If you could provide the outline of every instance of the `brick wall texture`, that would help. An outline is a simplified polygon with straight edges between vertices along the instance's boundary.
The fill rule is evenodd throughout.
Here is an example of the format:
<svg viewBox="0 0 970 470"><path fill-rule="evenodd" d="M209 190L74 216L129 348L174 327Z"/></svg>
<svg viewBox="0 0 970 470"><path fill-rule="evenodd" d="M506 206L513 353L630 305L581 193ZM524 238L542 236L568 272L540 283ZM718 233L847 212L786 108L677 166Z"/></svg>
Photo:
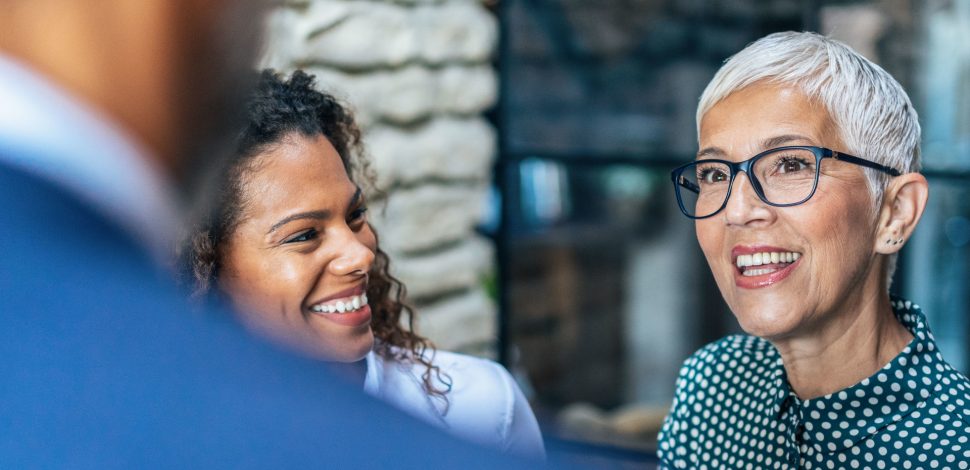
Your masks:
<svg viewBox="0 0 970 470"><path fill-rule="evenodd" d="M493 161L496 155L496 131L483 115L497 100L497 75L491 64L497 45L498 26L495 16L479 2L468 0L312 0L283 2L267 22L267 48L261 65L287 72L298 67L316 75L320 88L341 98L353 108L364 133L364 143L378 182L371 196L371 220L392 260L392 272L407 285L410 302L417 307L417 331L433 340L439 348L487 356L495 354L496 312L493 300L487 294L482 280L494 270L493 245L474 231L483 216Z"/></svg>

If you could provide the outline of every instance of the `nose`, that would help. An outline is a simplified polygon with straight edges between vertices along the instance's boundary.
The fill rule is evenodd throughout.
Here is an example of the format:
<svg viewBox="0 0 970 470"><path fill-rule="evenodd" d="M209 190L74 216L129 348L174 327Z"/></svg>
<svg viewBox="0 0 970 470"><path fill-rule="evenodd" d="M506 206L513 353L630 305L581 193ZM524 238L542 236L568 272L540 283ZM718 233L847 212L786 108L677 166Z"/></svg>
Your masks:
<svg viewBox="0 0 970 470"><path fill-rule="evenodd" d="M329 268L332 273L339 276L352 275L363 275L369 272L375 260L375 253L373 248L367 244L363 238L369 235L365 233L357 233L348 229L345 234L337 255L329 264Z"/></svg>
<svg viewBox="0 0 970 470"><path fill-rule="evenodd" d="M771 208L759 198L752 185L747 173L739 173L735 178L734 185L729 198L724 209L724 216L728 225L747 225L768 222L772 216Z"/></svg>

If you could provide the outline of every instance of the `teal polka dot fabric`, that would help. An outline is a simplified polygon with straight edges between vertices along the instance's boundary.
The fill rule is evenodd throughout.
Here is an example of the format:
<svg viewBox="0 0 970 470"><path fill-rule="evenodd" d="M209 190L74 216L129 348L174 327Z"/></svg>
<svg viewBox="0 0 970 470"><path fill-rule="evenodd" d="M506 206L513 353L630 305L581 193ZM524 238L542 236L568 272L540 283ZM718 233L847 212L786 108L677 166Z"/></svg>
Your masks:
<svg viewBox="0 0 970 470"><path fill-rule="evenodd" d="M918 306L895 298L892 305L897 318L915 337L896 358L870 377L849 388L810 400L801 400L790 390L779 352L764 339L743 335L728 336L699 350L684 363L677 382L675 398L658 440L661 468L872 469L970 469L970 381L943 360Z"/></svg>

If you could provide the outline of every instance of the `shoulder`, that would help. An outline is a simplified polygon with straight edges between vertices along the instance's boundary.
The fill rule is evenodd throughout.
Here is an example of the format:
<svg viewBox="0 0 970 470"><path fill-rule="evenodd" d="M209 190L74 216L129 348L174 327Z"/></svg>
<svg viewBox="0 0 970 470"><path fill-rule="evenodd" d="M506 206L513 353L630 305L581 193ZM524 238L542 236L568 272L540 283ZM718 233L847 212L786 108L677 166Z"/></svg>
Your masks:
<svg viewBox="0 0 970 470"><path fill-rule="evenodd" d="M963 461L970 457L970 380L945 363L943 372L936 377L933 394L889 426L880 430L883 440L889 438L932 453L924 452L935 463ZM895 396L906 396L900 393Z"/></svg>
<svg viewBox="0 0 970 470"><path fill-rule="evenodd" d="M431 358L432 363L450 376L452 380L452 391L455 392L471 385L477 388L482 385L491 385L509 392L509 385L513 384L512 378L505 368L493 361L487 359L446 351L436 351Z"/></svg>
<svg viewBox="0 0 970 470"><path fill-rule="evenodd" d="M454 434L480 444L513 454L536 457L544 456L544 451L541 436L537 422L526 399L511 375L504 367L493 361L457 353L439 350L427 355L433 365L439 367L440 375L431 372L437 386L446 390L447 404L436 407L444 427ZM406 368L410 370L410 376L419 380L424 371L424 365L408 360Z"/></svg>
<svg viewBox="0 0 970 470"><path fill-rule="evenodd" d="M457 353L438 350L425 352L425 359L438 368L440 373L432 373L432 380L436 388L447 390L449 398L456 396L462 397L473 395L492 397L490 401L494 403L507 401L513 398L514 381L505 368L493 361ZM404 356L397 347L391 347L391 358L379 358L384 364L384 379L399 380L405 379L411 385L420 388L424 385L422 377L425 373L425 365L417 361L399 358Z"/></svg>
<svg viewBox="0 0 970 470"><path fill-rule="evenodd" d="M742 402L752 399L751 395L761 390L772 387L779 374L783 374L780 357L775 348L766 340L748 335L732 335L704 346L685 360L681 368L677 381L675 395L675 410L683 412L686 404L714 393L718 395L724 394Z"/></svg>
<svg viewBox="0 0 970 470"><path fill-rule="evenodd" d="M965 430L970 431L970 379L955 369L950 364L944 363L943 370L938 377L939 381L931 403L943 414L949 415L955 423L960 422L965 426ZM966 438L963 443L970 449L970 443Z"/></svg>
<svg viewBox="0 0 970 470"><path fill-rule="evenodd" d="M82 228L92 226L112 228L120 232L120 228L110 226L108 218L64 187L34 172L10 165L3 161L4 156L0 154L0 199L4 202L5 218L14 222L33 225L48 224L65 224L64 220L50 221L48 217L54 216L68 219L66 223L77 224ZM70 241L73 237L58 237L58 240Z"/></svg>
<svg viewBox="0 0 970 470"><path fill-rule="evenodd" d="M445 351L435 351L431 363L440 369L440 375L435 377L438 386L447 389L448 408L445 420L452 422L482 420L489 422L498 430L511 421L518 390L516 383L505 368L491 360Z"/></svg>
<svg viewBox="0 0 970 470"><path fill-rule="evenodd" d="M447 394L452 405L446 418L454 427L466 429L473 440L484 443L490 442L501 451L512 454L540 459L544 457L544 447L537 421L524 395L511 375L505 368L493 361L444 351L440 351L433 362L451 377L451 391Z"/></svg>
<svg viewBox="0 0 970 470"><path fill-rule="evenodd" d="M769 342L757 337L746 335L731 335L706 345L694 353L684 361L679 374L678 383L701 377L711 377L725 374L729 375L732 371L741 367L748 368L750 364L761 365L777 360L777 352Z"/></svg>
<svg viewBox="0 0 970 470"><path fill-rule="evenodd" d="M929 327L927 319L920 306L908 300L893 295L892 302L894 312L902 323L915 337L915 351L909 352L914 356L908 359L909 374L916 376L923 375L922 381L930 381L935 384L929 402L931 406L929 419L936 418L962 424L966 431L970 431L970 380L947 361L936 344L934 336ZM969 439L965 439L960 443L970 447Z"/></svg>
<svg viewBox="0 0 970 470"><path fill-rule="evenodd" d="M699 430L704 428L711 429L712 421L750 409L763 409L772 388L776 386L777 375L780 370L780 358L772 345L763 339L746 335L732 335L706 345L685 360L679 374L672 406L666 418L658 440L659 455L666 466L681 468L696 464L694 452L699 441L711 436L701 435Z"/></svg>
<svg viewBox="0 0 970 470"><path fill-rule="evenodd" d="M688 412L685 406L699 398L703 398L706 393L715 389L725 393L743 394L745 390L750 390L750 381L764 381L773 376L779 366L780 357L772 345L763 339L746 335L731 335L706 345L687 358L682 365L677 380L672 415Z"/></svg>

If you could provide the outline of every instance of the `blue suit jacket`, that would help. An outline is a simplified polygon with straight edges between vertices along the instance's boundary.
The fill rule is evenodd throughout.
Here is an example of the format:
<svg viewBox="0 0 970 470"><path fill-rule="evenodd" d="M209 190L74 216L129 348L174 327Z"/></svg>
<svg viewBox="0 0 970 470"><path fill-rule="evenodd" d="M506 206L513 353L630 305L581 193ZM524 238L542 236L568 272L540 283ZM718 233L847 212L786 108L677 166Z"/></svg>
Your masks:
<svg viewBox="0 0 970 470"><path fill-rule="evenodd" d="M249 337L228 314L191 312L178 289L127 234L57 187L0 163L0 467L158 468L258 468L497 467L515 468L518 463L451 439L371 399L334 379L319 363L294 357Z"/></svg>

